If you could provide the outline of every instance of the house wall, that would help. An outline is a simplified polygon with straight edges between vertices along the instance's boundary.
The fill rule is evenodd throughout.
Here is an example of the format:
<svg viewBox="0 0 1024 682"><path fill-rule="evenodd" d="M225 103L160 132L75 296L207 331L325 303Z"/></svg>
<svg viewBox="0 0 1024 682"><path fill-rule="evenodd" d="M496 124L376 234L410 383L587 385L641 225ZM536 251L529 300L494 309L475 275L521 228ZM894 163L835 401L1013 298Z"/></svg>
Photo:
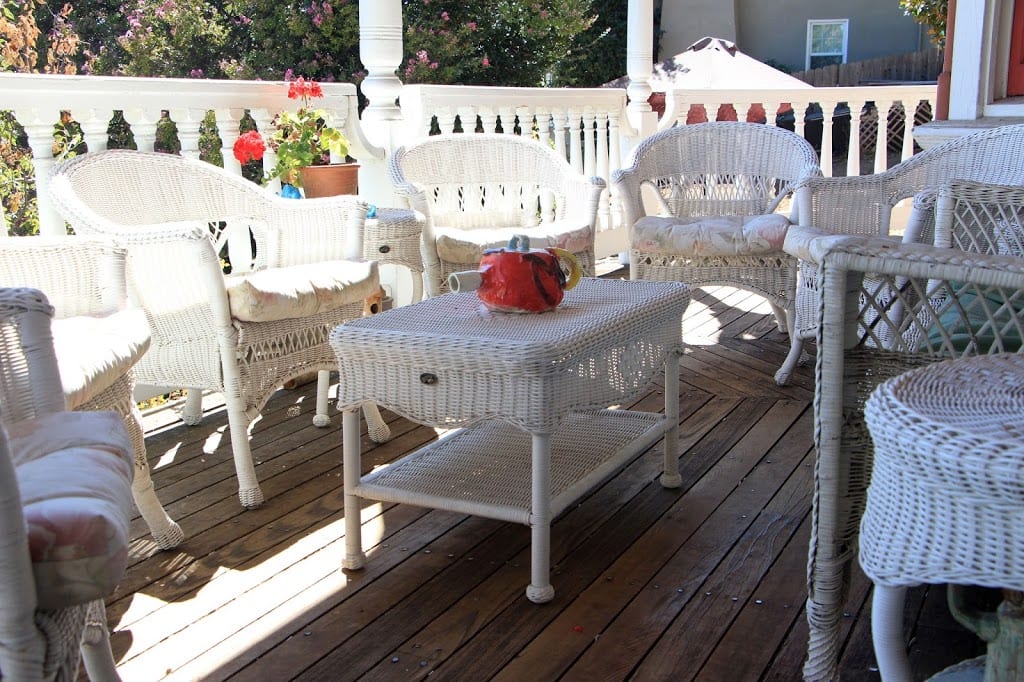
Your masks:
<svg viewBox="0 0 1024 682"><path fill-rule="evenodd" d="M878 57L917 51L929 43L922 28L899 8L897 0L730 0L665 0L662 9L662 52L659 58L664 59L680 52L705 35L724 38L735 41L740 50L762 61L771 60L797 71L805 69L807 21L811 19L849 19L847 62L851 62Z"/></svg>
<svg viewBox="0 0 1024 682"><path fill-rule="evenodd" d="M656 59L662 60L682 52L692 44L706 36L726 39L735 42L737 33L737 15L736 10L737 0L664 0L662 4L660 53Z"/></svg>

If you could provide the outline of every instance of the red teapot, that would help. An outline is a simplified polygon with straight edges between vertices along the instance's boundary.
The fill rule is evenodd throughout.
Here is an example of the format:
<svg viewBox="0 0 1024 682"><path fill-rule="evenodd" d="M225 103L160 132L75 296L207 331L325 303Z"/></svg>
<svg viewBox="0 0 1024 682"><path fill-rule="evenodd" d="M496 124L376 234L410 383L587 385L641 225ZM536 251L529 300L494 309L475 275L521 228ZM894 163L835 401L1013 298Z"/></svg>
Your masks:
<svg viewBox="0 0 1024 682"><path fill-rule="evenodd" d="M565 291L575 286L583 275L576 257L569 251L555 247L531 249L526 235L514 235L506 248L485 250L478 271L457 272L449 276L449 287L454 292L476 290L479 298L490 311L518 313L539 313L554 309L561 301ZM563 270L561 260L569 265L568 278Z"/></svg>

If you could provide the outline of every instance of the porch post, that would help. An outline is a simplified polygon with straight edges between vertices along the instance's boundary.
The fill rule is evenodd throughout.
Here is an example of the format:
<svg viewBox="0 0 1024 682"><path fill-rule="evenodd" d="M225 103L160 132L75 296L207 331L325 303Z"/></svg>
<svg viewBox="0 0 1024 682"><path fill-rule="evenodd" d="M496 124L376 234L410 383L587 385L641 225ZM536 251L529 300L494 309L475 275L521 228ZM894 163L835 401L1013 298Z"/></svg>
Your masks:
<svg viewBox="0 0 1024 682"><path fill-rule="evenodd" d="M630 83L627 89L629 100L627 111L631 125L640 133L641 139L655 132L657 124L657 116L648 101L652 92L650 83L653 67L653 0L629 0L628 8L627 57L627 73L630 79Z"/></svg>
<svg viewBox="0 0 1024 682"><path fill-rule="evenodd" d="M369 104L362 114L362 120L369 139L375 144L390 148L388 130L395 122L401 120L401 112L396 103L403 85L395 74L403 56L403 17L401 0L359 0L360 58L367 70L367 76L361 86L363 94L368 98Z"/></svg>

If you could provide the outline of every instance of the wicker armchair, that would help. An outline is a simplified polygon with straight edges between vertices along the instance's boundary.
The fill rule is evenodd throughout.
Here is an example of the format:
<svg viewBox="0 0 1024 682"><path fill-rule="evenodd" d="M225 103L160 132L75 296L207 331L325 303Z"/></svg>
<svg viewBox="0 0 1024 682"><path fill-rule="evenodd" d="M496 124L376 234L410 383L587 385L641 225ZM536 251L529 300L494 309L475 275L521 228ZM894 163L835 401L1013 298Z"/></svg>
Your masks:
<svg viewBox="0 0 1024 682"><path fill-rule="evenodd" d="M50 175L53 202L78 234L100 234L128 248L128 294L146 313L152 333L151 347L136 367L136 378L143 384L216 390L225 396L240 502L248 508L264 502L251 456L247 430L273 392L290 380L318 371L319 384L314 424L326 427L329 373L336 361L328 340L329 331L342 322L363 315L366 300L380 295L377 263L360 260L366 205L352 197L299 200L283 199L210 163L164 154L117 150L87 154L57 165ZM374 405L365 409L372 439L385 441L390 433ZM201 411L198 391L190 390L183 418L186 423L197 423ZM225 249L233 272L225 276L219 254Z"/></svg>
<svg viewBox="0 0 1024 682"><path fill-rule="evenodd" d="M822 255L818 277L821 287L818 322L815 415L816 462L812 536L809 550L807 611L810 633L808 660L804 671L806 680L834 679L840 645L841 621L849 586L850 564L858 552L858 531L872 469L873 445L864 418L864 403L873 389L885 380L917 367L945 359L1020 350L1024 334L1024 260L1015 256L977 254L919 244L901 244L882 238L848 237Z"/></svg>
<svg viewBox="0 0 1024 682"><path fill-rule="evenodd" d="M184 539L183 530L167 514L156 495L150 473L140 414L133 398L134 367L150 345L150 328L142 311L128 308L125 274L126 251L106 240L81 237L51 238L7 238L0 247L0 287L30 287L44 292L55 311L52 331L64 389L65 407L70 410L111 410L120 413L134 445L135 471L132 486L133 498L160 549L172 549Z"/></svg>
<svg viewBox="0 0 1024 682"><path fill-rule="evenodd" d="M583 178L562 157L534 140L510 134L471 133L434 136L398 150L388 159L388 170L395 192L425 217L421 241L426 294L432 296L448 291L448 276L454 272L477 269L484 249L505 247L514 234L527 234L533 247L563 247L576 255L585 275L594 274L594 242L598 202L605 183L599 178Z"/></svg>
<svg viewBox="0 0 1024 682"><path fill-rule="evenodd" d="M629 166L613 173L613 186L621 200L629 228L631 278L638 279L682 281L694 288L710 285L732 285L764 296L770 302L780 331L788 331L788 311L794 300L797 261L781 250L789 219L773 212L801 179L821 175L814 147L801 137L782 128L739 122L713 122L671 128L648 137L633 150ZM645 201L657 207L657 214L649 214Z"/></svg>
<svg viewBox="0 0 1024 682"><path fill-rule="evenodd" d="M91 680L118 680L109 640L104 602L122 576L127 562L129 522L131 516L132 444L120 415L113 412L65 412L62 383L50 334L52 310L43 294L34 289L0 289L0 450L0 677L6 680L76 680L81 657Z"/></svg>
<svg viewBox="0 0 1024 682"><path fill-rule="evenodd" d="M1024 124L990 129L955 139L924 151L881 173L864 176L824 178L810 178L800 183L795 192L799 225L790 227L783 250L799 259L799 267L794 326L789 355L776 375L776 383L784 385L801 359L804 341L816 336L820 289L819 267L822 255L838 240L850 235L889 236L892 209L903 200L956 179L1008 185L1024 185L1024 167L1018 162L1024 150ZM930 219L926 212L913 211L905 230L913 232Z"/></svg>

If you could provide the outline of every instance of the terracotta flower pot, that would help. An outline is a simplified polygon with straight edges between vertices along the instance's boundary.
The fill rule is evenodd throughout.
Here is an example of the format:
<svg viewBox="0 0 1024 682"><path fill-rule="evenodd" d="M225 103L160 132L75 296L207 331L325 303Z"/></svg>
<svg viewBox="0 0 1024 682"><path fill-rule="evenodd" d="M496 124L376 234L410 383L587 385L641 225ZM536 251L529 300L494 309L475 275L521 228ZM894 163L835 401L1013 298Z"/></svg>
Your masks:
<svg viewBox="0 0 1024 682"><path fill-rule="evenodd" d="M309 198L343 195L353 195L358 193L358 175L359 165L354 163L342 163L317 166L308 166L299 169L305 196Z"/></svg>

